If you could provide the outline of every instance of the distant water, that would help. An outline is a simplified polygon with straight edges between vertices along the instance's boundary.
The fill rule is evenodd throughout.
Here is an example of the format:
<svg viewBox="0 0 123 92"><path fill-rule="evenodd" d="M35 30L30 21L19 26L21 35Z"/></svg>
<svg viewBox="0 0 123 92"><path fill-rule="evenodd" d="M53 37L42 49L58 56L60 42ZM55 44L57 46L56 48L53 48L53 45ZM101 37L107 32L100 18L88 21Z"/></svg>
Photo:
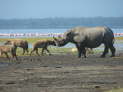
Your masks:
<svg viewBox="0 0 123 92"><path fill-rule="evenodd" d="M68 29L0 29L0 33L62 33L66 31Z"/></svg>
<svg viewBox="0 0 123 92"><path fill-rule="evenodd" d="M0 29L0 33L63 33L67 31L69 29ZM114 33L123 33L123 29L112 29Z"/></svg>
<svg viewBox="0 0 123 92"><path fill-rule="evenodd" d="M115 33L123 33L123 29L113 29L111 30Z"/></svg>

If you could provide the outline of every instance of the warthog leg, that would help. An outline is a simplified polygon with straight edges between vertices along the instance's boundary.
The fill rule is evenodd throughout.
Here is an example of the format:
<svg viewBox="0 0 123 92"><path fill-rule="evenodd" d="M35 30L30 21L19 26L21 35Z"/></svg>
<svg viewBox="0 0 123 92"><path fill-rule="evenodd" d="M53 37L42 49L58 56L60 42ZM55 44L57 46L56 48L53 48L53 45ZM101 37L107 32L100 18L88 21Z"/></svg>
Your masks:
<svg viewBox="0 0 123 92"><path fill-rule="evenodd" d="M22 55L26 54L25 53L25 49L23 47L23 51Z"/></svg>
<svg viewBox="0 0 123 92"><path fill-rule="evenodd" d="M50 51L46 48L42 48L42 50L41 54L44 55L44 50L46 50L49 54L50 55L51 55Z"/></svg>
<svg viewBox="0 0 123 92"><path fill-rule="evenodd" d="M50 55L51 55L50 51L46 48L46 50L49 54Z"/></svg>
<svg viewBox="0 0 123 92"><path fill-rule="evenodd" d="M27 54L28 54L29 51L27 50L29 49L23 48L23 52L22 55L24 55L26 50Z"/></svg>
<svg viewBox="0 0 123 92"><path fill-rule="evenodd" d="M38 47L36 50L36 54L39 56L40 56L38 52Z"/></svg>
<svg viewBox="0 0 123 92"><path fill-rule="evenodd" d="M42 48L41 56L42 55L44 55L44 50L46 49Z"/></svg>
<svg viewBox="0 0 123 92"><path fill-rule="evenodd" d="M4 53L9 60L10 60L8 53Z"/></svg>
<svg viewBox="0 0 123 92"><path fill-rule="evenodd" d="M38 52L38 48L34 48L30 53L30 57L31 55L35 50L37 52L35 53L39 56L40 56Z"/></svg>
<svg viewBox="0 0 123 92"><path fill-rule="evenodd" d="M28 49L26 49L27 55L29 53Z"/></svg>
<svg viewBox="0 0 123 92"><path fill-rule="evenodd" d="M17 61L18 59L16 53L13 53L12 56L14 59L14 56Z"/></svg>

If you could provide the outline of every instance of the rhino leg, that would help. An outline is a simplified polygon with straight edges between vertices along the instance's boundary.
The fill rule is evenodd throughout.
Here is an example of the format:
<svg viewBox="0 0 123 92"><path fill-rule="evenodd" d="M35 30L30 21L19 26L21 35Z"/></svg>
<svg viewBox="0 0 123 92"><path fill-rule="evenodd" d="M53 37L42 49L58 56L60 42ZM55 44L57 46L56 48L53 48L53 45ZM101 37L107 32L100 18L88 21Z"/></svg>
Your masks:
<svg viewBox="0 0 123 92"><path fill-rule="evenodd" d="M112 54L111 57L114 57L115 55L116 50L112 43L109 45L110 50Z"/></svg>
<svg viewBox="0 0 123 92"><path fill-rule="evenodd" d="M84 56L84 58L88 57L86 55L86 50L84 46L82 49L82 53Z"/></svg>
<svg viewBox="0 0 123 92"><path fill-rule="evenodd" d="M84 46L79 44L76 44L76 45L78 52L78 58L80 58L82 54L83 54L86 59L86 51Z"/></svg>
<svg viewBox="0 0 123 92"><path fill-rule="evenodd" d="M10 59L8 53L4 53L8 59L9 61Z"/></svg>
<svg viewBox="0 0 123 92"><path fill-rule="evenodd" d="M78 51L78 58L80 58L82 53L82 49L81 49L79 44L76 44L76 47Z"/></svg>
<svg viewBox="0 0 123 92"><path fill-rule="evenodd" d="M102 58L106 56L105 55L108 53L109 49L109 48L108 44L104 44L105 46L103 54L101 56Z"/></svg>

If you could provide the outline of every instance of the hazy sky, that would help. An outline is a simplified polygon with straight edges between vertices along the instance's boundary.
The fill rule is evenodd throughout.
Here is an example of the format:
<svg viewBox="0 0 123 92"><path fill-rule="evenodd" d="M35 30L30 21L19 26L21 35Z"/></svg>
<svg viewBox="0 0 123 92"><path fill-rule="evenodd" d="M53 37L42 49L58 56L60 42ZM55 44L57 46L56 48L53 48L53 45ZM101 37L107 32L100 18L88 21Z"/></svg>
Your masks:
<svg viewBox="0 0 123 92"><path fill-rule="evenodd" d="M15 18L39 18L56 17L94 17L98 16L111 17L123 17L123 0L0 0L0 19L8 19Z"/></svg>

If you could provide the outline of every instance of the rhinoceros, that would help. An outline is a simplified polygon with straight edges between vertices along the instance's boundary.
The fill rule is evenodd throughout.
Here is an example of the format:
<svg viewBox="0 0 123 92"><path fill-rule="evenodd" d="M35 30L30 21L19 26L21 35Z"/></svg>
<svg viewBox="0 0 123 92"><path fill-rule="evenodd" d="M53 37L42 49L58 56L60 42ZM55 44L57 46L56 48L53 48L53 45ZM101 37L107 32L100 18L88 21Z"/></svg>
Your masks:
<svg viewBox="0 0 123 92"><path fill-rule="evenodd" d="M53 37L56 43L56 45L60 47L61 46L63 46L70 42L75 44L78 51L78 57L80 58L82 54L83 54L86 59L86 52L85 48L95 48L101 45L102 44L104 44L104 51L101 56L101 57L105 57L108 52L109 48L110 49L112 53L111 57L114 57L115 56L115 52L116 50L114 46L113 47L114 41L114 35L112 30L108 27L77 27L70 29L66 32L64 34L62 39L58 39L55 37Z"/></svg>

